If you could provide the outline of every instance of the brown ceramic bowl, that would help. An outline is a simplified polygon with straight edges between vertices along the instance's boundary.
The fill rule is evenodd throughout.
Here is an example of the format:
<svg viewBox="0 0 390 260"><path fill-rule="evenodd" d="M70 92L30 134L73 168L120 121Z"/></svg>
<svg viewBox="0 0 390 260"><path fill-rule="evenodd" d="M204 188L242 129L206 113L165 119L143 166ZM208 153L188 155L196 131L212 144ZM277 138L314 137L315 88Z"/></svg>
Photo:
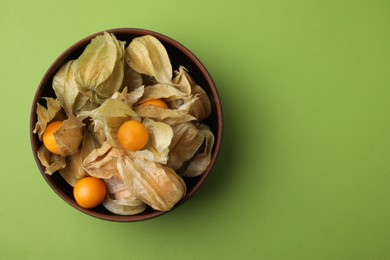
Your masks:
<svg viewBox="0 0 390 260"><path fill-rule="evenodd" d="M148 34L154 36L160 40L165 47L170 57L173 69L177 69L180 64L188 69L191 76L209 95L212 107L212 111L211 115L205 123L209 125L215 136L215 142L212 154L211 162L207 169L201 176L194 178L185 178L187 189L187 194L172 210L176 208L192 197L209 175L214 165L221 145L222 131L223 125L221 104L217 90L211 77L207 70L195 55L182 45L171 38L155 32L142 29L119 28L105 31L113 33L118 39L129 43L133 38ZM33 132L37 119L36 113L37 103L45 104L41 97L55 97L52 87L52 81L53 77L61 66L71 59L76 59L82 52L91 39L103 32L99 32L83 39L73 45L60 55L49 68L41 81L35 94L31 110L30 125L30 136L33 153L37 164L42 176L57 195L70 205L76 209L91 216L104 220L120 222L129 222L150 219L167 213L165 212L156 211L149 207L143 212L139 214L130 216L125 216L117 215L108 211L101 205L93 209L85 209L79 206L74 200L72 188L57 172L50 176L44 173L44 169L37 157L37 151L42 144Z"/></svg>

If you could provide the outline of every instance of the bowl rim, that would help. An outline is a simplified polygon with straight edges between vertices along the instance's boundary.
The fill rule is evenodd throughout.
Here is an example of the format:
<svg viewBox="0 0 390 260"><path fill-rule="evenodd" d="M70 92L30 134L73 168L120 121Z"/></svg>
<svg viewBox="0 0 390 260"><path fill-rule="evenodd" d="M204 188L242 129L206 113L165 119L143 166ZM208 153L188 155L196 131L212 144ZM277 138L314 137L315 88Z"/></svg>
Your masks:
<svg viewBox="0 0 390 260"><path fill-rule="evenodd" d="M180 43L173 39L163 34L151 30L138 28L115 28L97 32L83 38L74 43L59 55L51 64L42 77L35 92L30 113L30 127L29 127L31 147L35 161L42 176L54 192L64 201L75 209L93 217L104 220L116 222L134 222L146 220L161 216L170 212L181 205L194 195L199 189L209 175L217 159L221 147L223 132L223 117L222 106L218 91L210 74L206 68L202 63L190 50ZM139 35L140 36L148 34L154 36L160 40L167 43L186 55L195 65L200 71L206 81L212 94L216 109L217 129L215 136L213 151L209 165L196 183L176 205L169 211L153 211L146 213L141 213L134 215L109 215L95 211L92 209L85 209L76 204L67 194L56 185L52 177L46 174L37 156L38 145L36 136L33 132L37 120L36 111L37 104L42 97L42 93L52 77L70 56L81 47L86 45L95 37L105 32L113 33L114 35L121 34Z"/></svg>

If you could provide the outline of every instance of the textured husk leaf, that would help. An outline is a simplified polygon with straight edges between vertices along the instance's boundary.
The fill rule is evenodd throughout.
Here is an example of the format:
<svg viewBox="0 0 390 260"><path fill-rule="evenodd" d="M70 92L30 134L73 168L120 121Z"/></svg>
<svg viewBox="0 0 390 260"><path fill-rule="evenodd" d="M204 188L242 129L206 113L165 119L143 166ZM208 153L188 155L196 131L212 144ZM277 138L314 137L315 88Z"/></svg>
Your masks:
<svg viewBox="0 0 390 260"><path fill-rule="evenodd" d="M145 204L130 193L125 184L120 180L116 178L111 178L109 179L104 179L107 189L107 195L105 199L102 203L105 208L112 212L116 214L123 215L132 215L140 213L146 209L146 204Z"/></svg>
<svg viewBox="0 0 390 260"><path fill-rule="evenodd" d="M139 102L143 102L152 99L163 99L168 101L173 100L187 98L188 100L189 96L187 94L181 91L174 86L170 85L162 84L154 84L156 85L147 86L145 87L143 95Z"/></svg>
<svg viewBox="0 0 390 260"><path fill-rule="evenodd" d="M91 143L91 151L96 148L100 147L106 140L105 132L104 131L103 127L96 126L96 123L100 123L97 121L90 121L87 128L92 135L95 148L94 146L93 148ZM85 159L85 156L84 157Z"/></svg>
<svg viewBox="0 0 390 260"><path fill-rule="evenodd" d="M142 212L146 209L147 205L143 203L142 204L133 206L134 205L127 205L122 202L126 202L125 203L128 201L132 202L133 201L133 197L125 198L127 199L118 200L112 199L112 197L108 193L102 203L105 208L111 212L120 215L134 215ZM134 200L138 201L136 198Z"/></svg>
<svg viewBox="0 0 390 260"><path fill-rule="evenodd" d="M176 171L182 167L183 163L191 159L195 154L198 150L202 144L204 140L203 136L199 134L199 131L196 126L191 123L185 123L174 126L173 129L174 135L171 144L169 148L170 152L169 153L169 158L167 166L172 168Z"/></svg>
<svg viewBox="0 0 390 260"><path fill-rule="evenodd" d="M129 106L134 107L134 105L142 96L144 92L144 86L141 86L127 94L125 98L125 101Z"/></svg>
<svg viewBox="0 0 390 260"><path fill-rule="evenodd" d="M88 173L91 176L98 178L104 179L108 179L112 177L119 177L117 166L117 157L125 154L126 152L122 150L112 147L109 143L105 142L102 146L94 150L84 159L83 164L84 168Z"/></svg>
<svg viewBox="0 0 390 260"><path fill-rule="evenodd" d="M199 135L203 136L204 142L204 149L197 154L191 160L187 168L186 169L180 176L185 177L195 177L201 175L206 169L210 163L211 158L211 154L214 143L214 136L212 132L210 131L209 127L203 124L201 125L200 126Z"/></svg>
<svg viewBox="0 0 390 260"><path fill-rule="evenodd" d="M122 88L124 88L126 87L131 91L143 85L143 79L142 74L136 71L129 66L127 62L124 62L124 76L122 84Z"/></svg>
<svg viewBox="0 0 390 260"><path fill-rule="evenodd" d="M171 168L165 167L160 164L150 161L138 158L132 158L129 156L118 157L118 167L119 173L125 185L135 197L152 207L153 209L161 211L169 211L179 200L185 196L186 191L186 187L184 182Z"/></svg>
<svg viewBox="0 0 390 260"><path fill-rule="evenodd" d="M76 101L83 102L84 100L80 98L78 100L77 98L80 94L75 78L74 73L77 61L73 60L69 60L65 65L63 65L55 75L53 79L52 86L58 99L65 111L69 115L74 115L74 109ZM83 105L78 103L76 107L83 106Z"/></svg>
<svg viewBox="0 0 390 260"><path fill-rule="evenodd" d="M166 165L168 158L169 148L173 135L173 131L171 126L162 122L157 122L150 119L144 119L142 123L147 128L149 137L146 146L142 150L134 152L128 152L131 156L135 157L139 157L148 160L161 163Z"/></svg>
<svg viewBox="0 0 390 260"><path fill-rule="evenodd" d="M91 124L89 127L84 129L84 135L81 149L80 154L81 152L82 161L93 151L98 148L103 144L103 141L99 140L97 133L91 131L92 127Z"/></svg>
<svg viewBox="0 0 390 260"><path fill-rule="evenodd" d="M161 121L170 125L174 125L190 121L196 120L196 118L188 113L191 105L196 99L195 98L188 102L184 103L176 109L166 109L156 106L136 106L134 109L137 114L144 118L150 118L156 121Z"/></svg>
<svg viewBox="0 0 390 260"><path fill-rule="evenodd" d="M95 109L100 106L101 102L102 101L97 101L94 99L81 93L79 93L76 98L74 105L74 115L77 115L84 111L89 111Z"/></svg>
<svg viewBox="0 0 390 260"><path fill-rule="evenodd" d="M209 117L211 113L211 106L209 98L207 94L201 86L197 85L195 81L191 78L187 71L184 67L180 66L178 71L175 71L175 77L172 81L177 88L189 95L193 95L197 97L197 99L191 106L189 113L190 114L197 118L197 121L200 122Z"/></svg>
<svg viewBox="0 0 390 260"><path fill-rule="evenodd" d="M65 168L59 170L60 175L67 181L67 183L73 187L77 182L79 180L84 177L89 176L88 175L84 169L82 163L82 158L81 153L77 153L73 155L71 155L66 157L65 160L66 165Z"/></svg>
<svg viewBox="0 0 390 260"><path fill-rule="evenodd" d="M47 126L51 121L57 120L61 120L65 117L64 116L61 112L62 106L61 108L61 104L57 99L49 98L45 98L46 102L47 108L46 108L38 103L37 104L37 122L33 131L33 133L37 134L39 138L39 140L42 140L42 136Z"/></svg>
<svg viewBox="0 0 390 260"><path fill-rule="evenodd" d="M117 46L118 48L118 58L116 62L115 68L111 76L102 84L97 87L97 91L94 91L97 93L98 97L108 98L122 87L124 75L124 42L120 42L120 43L121 44ZM116 43L119 43L117 40Z"/></svg>
<svg viewBox="0 0 390 260"><path fill-rule="evenodd" d="M177 71L175 71L175 76L172 81L173 84L182 92L188 94L186 95L190 95L191 93L192 86L196 85L195 84L194 82L188 73L188 72L185 67L181 66L179 66L179 70Z"/></svg>
<svg viewBox="0 0 390 260"><path fill-rule="evenodd" d="M136 71L143 74L154 77L159 83L170 83L172 79L172 68L168 54L164 47L158 39L153 36L149 35L138 37L132 40L126 50L125 58L130 67Z"/></svg>
<svg viewBox="0 0 390 260"><path fill-rule="evenodd" d="M110 97L113 93L119 90L122 85L124 70L124 42L118 41L113 34L110 34L105 31L103 35L99 35L92 39L78 59L75 74L75 79L81 92L90 97L98 102Z"/></svg>
<svg viewBox="0 0 390 260"><path fill-rule="evenodd" d="M73 187L76 183L80 179L88 176L88 174L85 170L83 164L83 160L95 149L100 146L94 137L88 129L84 129L84 135L81 147L80 152L66 157L66 166L64 169L60 169L59 172L64 179Z"/></svg>
<svg viewBox="0 0 390 260"><path fill-rule="evenodd" d="M93 121L94 128L93 131L99 133L104 133L105 141L109 142L113 146L117 148L121 148L120 147L117 141L117 133L120 126L127 120L132 119L140 121L140 117L133 111L129 105L124 102L120 100L114 99L108 99L99 107L91 111L85 111L79 114L82 116L90 117Z"/></svg>
<svg viewBox="0 0 390 260"><path fill-rule="evenodd" d="M47 150L45 146L43 144L37 152L37 156L41 163L45 168L45 172L46 174L51 175L55 172L61 169L65 168L66 164L65 158L59 155L54 154Z"/></svg>
<svg viewBox="0 0 390 260"><path fill-rule="evenodd" d="M60 127L54 134L55 139L58 146L60 155L64 157L75 154L79 152L79 147L82 141L83 137L83 127L84 125L80 119L73 116L70 116L68 119L64 120Z"/></svg>
<svg viewBox="0 0 390 260"><path fill-rule="evenodd" d="M204 89L197 85L195 85L192 89L192 94L196 95L197 99L192 103L190 108L189 110L189 114L194 115L192 116L196 117L198 122L202 122L203 121L210 116L211 112L211 106L209 98L207 94L204 90Z"/></svg>
<svg viewBox="0 0 390 260"><path fill-rule="evenodd" d="M114 93L111 99L113 99L121 101L125 103L130 107L134 107L133 106L142 96L144 92L144 86L139 86L141 87L136 88L130 92L128 92L128 88L126 87L121 91L123 92L118 92ZM136 115L135 111L134 113L134 117Z"/></svg>

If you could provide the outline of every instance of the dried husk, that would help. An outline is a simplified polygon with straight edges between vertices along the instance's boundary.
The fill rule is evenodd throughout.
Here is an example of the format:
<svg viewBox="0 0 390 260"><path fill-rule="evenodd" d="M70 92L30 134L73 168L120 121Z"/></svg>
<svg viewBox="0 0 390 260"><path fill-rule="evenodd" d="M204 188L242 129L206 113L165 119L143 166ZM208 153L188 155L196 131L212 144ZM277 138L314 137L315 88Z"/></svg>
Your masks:
<svg viewBox="0 0 390 260"><path fill-rule="evenodd" d="M82 93L78 93L80 94L76 97L76 100L74 106L74 115L79 115L81 112L86 111L90 111L100 106L101 101L97 101L94 99L84 95Z"/></svg>
<svg viewBox="0 0 390 260"><path fill-rule="evenodd" d="M107 192L113 195L114 195L113 199L120 199L131 195L129 191L127 190L126 186L123 182L123 181L118 178L113 178L115 177L111 178L102 180L105 182L106 186ZM127 195L125 194L128 193Z"/></svg>
<svg viewBox="0 0 390 260"><path fill-rule="evenodd" d="M61 108L61 104L57 99L51 98L45 98L46 102L47 108L46 108L38 103L37 104L37 111L36 109L37 117L37 122L33 131L34 134L35 132L38 136L40 141L42 140L42 136L48 124L52 121L59 120L63 120L64 116L61 112L62 106Z"/></svg>
<svg viewBox="0 0 390 260"><path fill-rule="evenodd" d="M175 71L175 76L172 81L172 82L180 91L189 95L191 94L191 90L195 83L189 75L187 70L185 67L181 66L179 66L179 70L177 71Z"/></svg>
<svg viewBox="0 0 390 260"><path fill-rule="evenodd" d="M124 76L122 84L122 88L127 88L131 91L143 85L143 79L142 74L136 71L130 67L127 63L128 62L124 62Z"/></svg>
<svg viewBox="0 0 390 260"><path fill-rule="evenodd" d="M134 107L134 105L142 96L144 92L144 86L142 86L132 91L126 95L125 100L125 101L129 106Z"/></svg>
<svg viewBox="0 0 390 260"><path fill-rule="evenodd" d="M204 89L197 85L195 85L192 89L192 94L194 94L197 98L191 105L190 109L189 110L189 114L193 115L197 120L197 122L202 122L211 115L211 106L209 98L207 94L204 90Z"/></svg>
<svg viewBox="0 0 390 260"><path fill-rule="evenodd" d="M47 150L45 146L43 144L37 152L37 156L43 166L44 166L46 174L51 175L55 172L61 169L65 168L66 164L65 158L59 155L54 154Z"/></svg>
<svg viewBox="0 0 390 260"><path fill-rule="evenodd" d="M125 103L130 107L134 107L133 106L142 96L144 92L144 86L141 86L135 89L130 92L128 92L128 88L126 87L121 91L123 92L118 92L114 93L111 99L113 99L121 101ZM135 115L136 115L135 111L134 114Z"/></svg>
<svg viewBox="0 0 390 260"><path fill-rule="evenodd" d="M199 131L195 125L191 123L184 123L174 126L173 129L174 134L169 148L170 152L169 153L169 158L167 166L172 168L176 170L180 169L184 163L194 157L195 154L201 146L204 141L204 137L199 133Z"/></svg>
<svg viewBox="0 0 390 260"><path fill-rule="evenodd" d="M163 99L169 101L179 99L190 99L190 96L171 85L161 84L154 84L156 85L147 86L145 87L143 95L141 99L140 98L140 103L152 99Z"/></svg>
<svg viewBox="0 0 390 260"><path fill-rule="evenodd" d="M93 148L91 143L91 151L96 148L100 147L106 140L104 129L101 127L96 126L95 121L89 121L86 128L91 134L92 135L93 145L94 146ZM87 142L90 143L90 141ZM85 159L85 156L84 157Z"/></svg>
<svg viewBox="0 0 390 260"><path fill-rule="evenodd" d="M141 117L146 118L150 118L158 121L162 121L168 124L173 125L197 119L189 114L192 104L196 101L197 97L189 96L185 93L182 92L175 87L171 85L161 84L156 84L154 85L144 87L144 91L142 96L135 105L134 109ZM161 99L170 104L174 103L176 104L169 109L163 108L156 106L142 106L138 105L146 101L151 99Z"/></svg>
<svg viewBox="0 0 390 260"><path fill-rule="evenodd" d="M128 152L131 156L136 157L142 158L147 160L156 162L166 164L168 160L169 147L173 136L173 131L171 126L162 122L157 122L153 120L145 118L142 123L147 128L149 137L148 142L142 150L134 152Z"/></svg>
<svg viewBox="0 0 390 260"><path fill-rule="evenodd" d="M60 169L59 172L64 179L73 187L76 183L80 179L88 176L88 174L85 170L83 164L83 160L95 149L100 146L94 137L88 129L84 129L84 135L81 147L80 152L66 157L66 166L64 169Z"/></svg>
<svg viewBox="0 0 390 260"><path fill-rule="evenodd" d="M105 199L102 203L105 208L112 212L116 214L123 215L132 215L140 213L146 209L146 204L134 197L126 187L126 185L120 180L116 178L111 178L109 179L104 179L107 189L107 194Z"/></svg>
<svg viewBox="0 0 390 260"><path fill-rule="evenodd" d="M136 71L143 74L154 77L159 83L170 83L172 79L172 68L168 54L165 48L159 40L153 36L149 35L145 35L140 37L134 38L126 49L125 58L130 67Z"/></svg>
<svg viewBox="0 0 390 260"><path fill-rule="evenodd" d="M95 149L83 160L83 164L84 168L90 176L102 179L108 179L114 177L119 177L117 166L117 157L125 154L126 152L123 150L112 147L109 143L105 142L101 147Z"/></svg>
<svg viewBox="0 0 390 260"><path fill-rule="evenodd" d="M85 106L89 99L80 93L79 89L75 80L75 74L74 74L77 64L77 60L71 60L64 64L55 75L53 79L52 86L55 92L57 98L61 104L65 111L66 115L74 115L77 113L77 109Z"/></svg>
<svg viewBox="0 0 390 260"><path fill-rule="evenodd" d="M129 197L129 199L116 200L111 197L108 193L102 203L105 208L111 212L120 215L134 215L142 212L146 209L147 205L143 203L139 205L129 205L123 204L123 202L132 201L133 197Z"/></svg>
<svg viewBox="0 0 390 260"><path fill-rule="evenodd" d="M195 98L190 101L185 103L184 103L176 109L167 109L156 106L136 106L134 109L137 114L143 118L148 118L166 123L172 126L175 125L191 121L196 120L196 118L188 113L192 103L195 101Z"/></svg>
<svg viewBox="0 0 390 260"><path fill-rule="evenodd" d="M99 132L104 133L104 140L111 144L113 147L120 148L120 146L117 141L117 133L120 126L126 121L130 119L140 121L140 117L133 111L129 105L124 102L120 100L114 99L108 99L99 107L91 111L85 111L79 114L82 116L89 117L92 119L94 127L93 132Z"/></svg>
<svg viewBox="0 0 390 260"><path fill-rule="evenodd" d="M188 114L190 114L197 118L197 122L201 122L210 116L211 112L211 106L209 98L207 94L201 86L197 85L195 81L191 78L187 71L184 67L180 66L179 71L175 71L176 76L172 81L178 89L190 95L190 94L197 97L197 100L192 104Z"/></svg>
<svg viewBox="0 0 390 260"><path fill-rule="evenodd" d="M81 92L95 101L100 103L117 91L121 88L124 74L124 47L125 43L116 39L114 35L104 32L103 34L95 37L87 46L84 51L77 60L77 66L75 72L75 79Z"/></svg>
<svg viewBox="0 0 390 260"><path fill-rule="evenodd" d="M199 135L201 135L204 139L204 149L194 156L190 161L187 167L184 172L180 174L180 176L185 177L195 177L201 175L207 168L210 163L211 159L211 154L214 143L214 136L212 132L210 131L209 127L203 124L201 125L200 126Z"/></svg>
<svg viewBox="0 0 390 260"><path fill-rule="evenodd" d="M65 159L66 166L63 168L58 170L60 174L67 182L67 183L73 187L77 182L80 179L88 176L82 165L82 158L81 153L76 153L76 154L68 156Z"/></svg>
<svg viewBox="0 0 390 260"><path fill-rule="evenodd" d="M83 137L83 129L84 125L80 119L73 116L70 116L69 118L63 121L60 127L54 134L55 139L59 150L59 154L64 157L75 154L79 152L79 147L82 141Z"/></svg>
<svg viewBox="0 0 390 260"><path fill-rule="evenodd" d="M118 59L117 59L115 68L111 76L104 83L97 87L97 91L94 91L97 93L98 97L102 97L103 99L108 98L122 87L124 75L124 43L120 41L120 46L118 46Z"/></svg>
<svg viewBox="0 0 390 260"><path fill-rule="evenodd" d="M135 197L152 207L153 209L161 211L169 211L179 200L185 196L186 191L186 187L184 182L171 168L165 167L160 164L150 161L138 158L132 158L129 156L118 157L118 167L119 173L125 185Z"/></svg>
<svg viewBox="0 0 390 260"><path fill-rule="evenodd" d="M90 124L88 127L84 129L84 135L81 149L80 154L81 152L82 161L93 151L98 148L101 147L104 142L99 139L99 134L98 136L96 132L92 132L92 127Z"/></svg>

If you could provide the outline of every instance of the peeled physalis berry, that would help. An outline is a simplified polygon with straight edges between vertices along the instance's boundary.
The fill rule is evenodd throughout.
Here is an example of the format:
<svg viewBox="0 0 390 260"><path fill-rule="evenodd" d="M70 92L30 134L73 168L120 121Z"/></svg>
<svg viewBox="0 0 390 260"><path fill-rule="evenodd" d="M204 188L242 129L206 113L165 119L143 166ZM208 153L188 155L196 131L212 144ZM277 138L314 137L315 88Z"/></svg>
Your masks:
<svg viewBox="0 0 390 260"><path fill-rule="evenodd" d="M86 177L77 181L74 187L73 191L74 197L78 205L84 208L93 208L99 205L104 199L106 195L107 190L105 184L101 179L94 177Z"/></svg>
<svg viewBox="0 0 390 260"><path fill-rule="evenodd" d="M51 152L55 154L59 154L59 150L54 134L60 127L62 123L61 121L56 121L51 123L46 127L46 128L43 134L43 135L42 139L45 147Z"/></svg>
<svg viewBox="0 0 390 260"><path fill-rule="evenodd" d="M165 102L160 99L151 99L141 103L141 106L151 105L166 109L168 108L168 106Z"/></svg>
<svg viewBox="0 0 390 260"><path fill-rule="evenodd" d="M148 132L146 127L141 123L137 121L133 120L128 120L120 126L118 132L117 136L119 144L125 149L128 150L133 151L137 151L141 149L145 146L148 141Z"/></svg>

